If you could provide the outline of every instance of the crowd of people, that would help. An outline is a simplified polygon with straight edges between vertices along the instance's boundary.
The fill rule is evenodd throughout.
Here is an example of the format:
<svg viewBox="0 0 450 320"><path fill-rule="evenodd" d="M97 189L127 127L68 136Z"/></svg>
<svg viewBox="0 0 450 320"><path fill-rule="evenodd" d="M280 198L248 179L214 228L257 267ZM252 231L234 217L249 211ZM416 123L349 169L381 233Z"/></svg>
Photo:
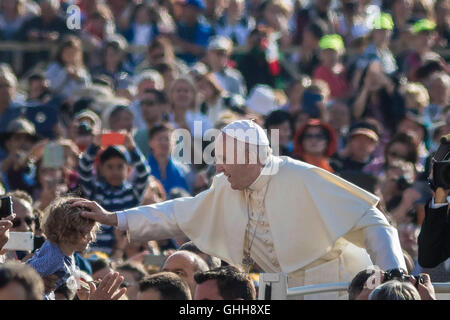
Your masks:
<svg viewBox="0 0 450 320"><path fill-rule="evenodd" d="M146 242L128 241L126 232L85 219L71 203L78 197L93 200L112 212L186 196L194 196L210 187L216 167L203 161L184 161L173 152L182 144L194 160L206 150L205 137L208 129L219 129L238 119L251 119L267 129L272 149L280 155L307 162L341 177L379 197L378 207L398 231L409 274L426 279L412 284L402 278L390 279L372 291L365 285L371 271L356 276L349 291L350 298L381 299L435 299L431 282L450 282L450 259L431 269L418 264L418 236L425 217L425 206L432 195L427 181L431 171L431 160L442 136L450 133L450 74L448 48L450 37L450 2L445 0L162 0L156 1L96 0L0 0L0 42L45 43L57 50L23 51L23 64L18 68L12 63L18 51L0 51L0 194L12 197L14 218L0 220L0 299L256 299L259 269L255 268L250 274L202 252L186 237ZM30 251L2 249L10 232L30 232L41 240L40 247ZM70 5L80 8L80 29L69 29L67 22ZM189 141L172 139L177 128L190 132Z"/></svg>

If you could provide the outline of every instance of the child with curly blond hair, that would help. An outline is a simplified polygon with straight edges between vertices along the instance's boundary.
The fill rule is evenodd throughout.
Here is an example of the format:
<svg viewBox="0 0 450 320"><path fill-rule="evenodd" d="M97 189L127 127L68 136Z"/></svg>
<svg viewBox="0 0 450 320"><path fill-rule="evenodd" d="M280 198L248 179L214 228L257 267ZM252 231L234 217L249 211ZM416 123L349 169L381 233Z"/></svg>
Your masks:
<svg viewBox="0 0 450 320"><path fill-rule="evenodd" d="M94 221L81 216L82 207L71 206L70 197L64 197L53 201L47 209L44 218L42 229L47 239L42 246L27 263L31 266L44 278L50 276L57 277L56 288L66 283L69 286L76 286L75 276L77 273L77 269L74 258L74 252L84 252L92 241L95 241L96 233L100 225ZM46 291L46 298L51 300L54 296L53 291L50 289Z"/></svg>

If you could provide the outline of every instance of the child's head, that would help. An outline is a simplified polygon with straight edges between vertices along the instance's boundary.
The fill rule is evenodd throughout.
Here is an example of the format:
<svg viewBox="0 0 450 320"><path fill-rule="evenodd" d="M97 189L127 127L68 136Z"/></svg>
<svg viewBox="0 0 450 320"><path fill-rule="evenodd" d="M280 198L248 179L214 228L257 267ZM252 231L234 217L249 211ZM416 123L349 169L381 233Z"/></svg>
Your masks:
<svg viewBox="0 0 450 320"><path fill-rule="evenodd" d="M424 109L429 103L429 95L427 90L422 84L418 83L407 83L405 90L405 103L407 109L412 109L417 110L419 114L423 113Z"/></svg>
<svg viewBox="0 0 450 320"><path fill-rule="evenodd" d="M157 157L169 157L171 152L171 143L170 138L171 140L172 127L165 124L156 124L149 132L149 145L151 149L153 154Z"/></svg>
<svg viewBox="0 0 450 320"><path fill-rule="evenodd" d="M345 51L345 46L341 36L337 34L329 34L322 37L319 42L319 46L321 50L320 54L320 58L323 65L330 68L336 65L340 60L340 58Z"/></svg>
<svg viewBox="0 0 450 320"><path fill-rule="evenodd" d="M112 186L121 186L127 177L128 173L128 160L126 156L126 151L119 146L110 146L103 151L100 156L100 161L99 170L100 174L106 181L106 182Z"/></svg>
<svg viewBox="0 0 450 320"><path fill-rule="evenodd" d="M74 251L84 252L90 243L95 240L95 236L100 226L95 221L82 217L81 214L83 208L79 207L72 207L68 201L71 197L62 197L51 203L47 209L44 217L43 226L43 231L48 240L59 246L61 245L68 246Z"/></svg>
<svg viewBox="0 0 450 320"><path fill-rule="evenodd" d="M111 112L109 116L109 126L112 131L126 130L127 132L131 132L133 125L133 114L129 107L124 105L118 105L113 107Z"/></svg>

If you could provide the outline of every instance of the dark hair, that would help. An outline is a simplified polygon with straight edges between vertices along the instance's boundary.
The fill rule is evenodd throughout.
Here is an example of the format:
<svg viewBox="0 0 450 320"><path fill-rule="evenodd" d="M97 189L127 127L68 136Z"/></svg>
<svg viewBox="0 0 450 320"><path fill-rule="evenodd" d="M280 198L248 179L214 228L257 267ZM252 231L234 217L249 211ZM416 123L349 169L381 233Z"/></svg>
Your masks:
<svg viewBox="0 0 450 320"><path fill-rule="evenodd" d="M73 300L76 294L76 291L68 288L66 283L63 284L56 289L55 289L54 293L57 294L62 294L66 300Z"/></svg>
<svg viewBox="0 0 450 320"><path fill-rule="evenodd" d="M157 134L164 131L170 131L171 129L168 125L161 123L159 123L152 127L149 131L148 138L149 136L149 141L153 139L155 136Z"/></svg>
<svg viewBox="0 0 450 320"><path fill-rule="evenodd" d="M45 74L41 72L36 72L38 73L33 73L28 79L28 83L31 83L33 81L37 81L37 80L41 81L46 80L46 78Z"/></svg>
<svg viewBox="0 0 450 320"><path fill-rule="evenodd" d="M269 114L267 116L264 123L264 127L267 129L272 126L275 126L283 124L284 122L288 122L291 126L292 118L292 117L289 112L282 110L276 110L274 111L273 111Z"/></svg>
<svg viewBox="0 0 450 320"><path fill-rule="evenodd" d="M110 112L109 118L110 120L115 118L120 115L123 111L125 111L133 115L133 114L129 107L125 105L116 105L111 113Z"/></svg>
<svg viewBox="0 0 450 320"><path fill-rule="evenodd" d="M355 300L358 295L360 294L364 287L364 286L368 279L375 271L374 269L366 269L361 271L352 279L352 280L348 288L349 300Z"/></svg>
<svg viewBox="0 0 450 320"><path fill-rule="evenodd" d="M44 285L42 280L38 273L34 269L28 265L17 262L10 261L4 264L0 264L0 288L5 287L11 283L15 282L21 285L24 289L26 293L26 300L42 300L44 292Z"/></svg>
<svg viewBox="0 0 450 320"><path fill-rule="evenodd" d="M311 33L315 38L319 39L323 37L325 35L326 31L326 26L323 25L325 24L318 22L312 22L307 25L305 29Z"/></svg>
<svg viewBox="0 0 450 320"><path fill-rule="evenodd" d="M100 163L103 164L107 161L113 158L119 158L125 161L126 162L128 162L126 157L122 151L115 146L110 146L107 148L101 153L100 158Z"/></svg>
<svg viewBox="0 0 450 320"><path fill-rule="evenodd" d="M75 102L73 105L73 115L77 115L76 114L86 110L89 110L93 103L94 103L94 99L92 98L87 97L83 97L79 99L75 101Z"/></svg>
<svg viewBox="0 0 450 320"><path fill-rule="evenodd" d="M161 74L166 73L164 72L170 71L177 70L175 65L173 63L164 62L157 64L153 68Z"/></svg>
<svg viewBox="0 0 450 320"><path fill-rule="evenodd" d="M160 295L162 300L191 300L191 295L190 290L188 286L179 276L174 273L170 272L161 272L152 275L143 279L139 283L139 291L142 292L151 289L158 291Z"/></svg>
<svg viewBox="0 0 450 320"><path fill-rule="evenodd" d="M63 40L59 46L57 51L55 60L62 66L64 66L64 63L62 59L62 55L65 49L68 48L72 48L80 50L82 54L82 44L81 39L76 36L72 35L68 35L63 38ZM81 61L78 61L78 67L82 67L84 64L83 60L83 56L81 53Z"/></svg>
<svg viewBox="0 0 450 320"><path fill-rule="evenodd" d="M102 269L105 268L111 267L110 263L105 259L101 258L94 260L88 260L91 266L92 272L93 274Z"/></svg>
<svg viewBox="0 0 450 320"><path fill-rule="evenodd" d="M144 268L137 264L131 263L124 263L116 267L116 270L119 271L119 270L123 271L127 271L133 273L135 280L136 281L140 281L145 277L147 276L147 273Z"/></svg>
<svg viewBox="0 0 450 320"><path fill-rule="evenodd" d="M154 94L156 97L157 101L159 104L166 103L167 101L167 97L165 93L164 92L154 88L148 88L150 89L146 89L145 92L146 93ZM141 103L146 100L145 98L141 100Z"/></svg>
<svg viewBox="0 0 450 320"><path fill-rule="evenodd" d="M134 21L136 20L137 12L142 8L144 8L147 12L150 18L150 23L156 23L160 21L159 16L155 9L155 7L145 3L140 3L135 6L135 7L130 18L130 21Z"/></svg>
<svg viewBox="0 0 450 320"><path fill-rule="evenodd" d="M250 300L255 300L256 296L256 291L252 281L248 274L234 266L231 265L222 267L207 271L196 273L194 276L197 285L209 280L216 280L220 295L227 300L239 299Z"/></svg>
<svg viewBox="0 0 450 320"><path fill-rule="evenodd" d="M92 77L92 84L97 84L102 86L106 86L110 88L113 88L114 86L114 80L110 76L103 74L99 74L101 75L96 75Z"/></svg>
<svg viewBox="0 0 450 320"><path fill-rule="evenodd" d="M203 252L191 241L185 243L178 248L178 250L183 250L192 252L198 255L203 254L202 258L207 258L205 259L204 259L210 269L212 269L220 267L221 263L220 259L207 254Z"/></svg>
<svg viewBox="0 0 450 320"><path fill-rule="evenodd" d="M154 50L154 49L161 48L163 49L164 55L166 57L166 61L169 61L175 58L174 49L172 43L168 40L162 37L156 37L149 45L146 52L150 52Z"/></svg>
<svg viewBox="0 0 450 320"><path fill-rule="evenodd" d="M387 144L384 150L384 155L386 160L387 158L387 153L389 149L393 144L397 143L401 143L407 146L408 150L408 154L404 160L411 163L416 164L419 156L417 147L414 141L414 138L410 135L409 134L400 132L400 133L395 134Z"/></svg>

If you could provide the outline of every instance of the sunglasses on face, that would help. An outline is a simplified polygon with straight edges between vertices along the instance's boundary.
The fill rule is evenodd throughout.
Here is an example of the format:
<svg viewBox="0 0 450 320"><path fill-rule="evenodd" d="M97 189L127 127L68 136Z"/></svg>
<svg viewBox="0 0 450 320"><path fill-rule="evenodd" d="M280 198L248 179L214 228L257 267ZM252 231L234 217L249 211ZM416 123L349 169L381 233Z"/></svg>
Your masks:
<svg viewBox="0 0 450 320"><path fill-rule="evenodd" d="M304 137L304 139L318 139L322 140L326 139L326 136L323 134L305 134Z"/></svg>
<svg viewBox="0 0 450 320"><path fill-rule="evenodd" d="M394 151L390 152L389 151L388 155L394 158L402 159L406 159L406 156L404 155L402 155Z"/></svg>
<svg viewBox="0 0 450 320"><path fill-rule="evenodd" d="M30 217L26 217L22 219L18 218L16 218L12 220L13 226L13 228L16 228L21 226L23 221L29 226L30 226L34 223L34 219Z"/></svg>

